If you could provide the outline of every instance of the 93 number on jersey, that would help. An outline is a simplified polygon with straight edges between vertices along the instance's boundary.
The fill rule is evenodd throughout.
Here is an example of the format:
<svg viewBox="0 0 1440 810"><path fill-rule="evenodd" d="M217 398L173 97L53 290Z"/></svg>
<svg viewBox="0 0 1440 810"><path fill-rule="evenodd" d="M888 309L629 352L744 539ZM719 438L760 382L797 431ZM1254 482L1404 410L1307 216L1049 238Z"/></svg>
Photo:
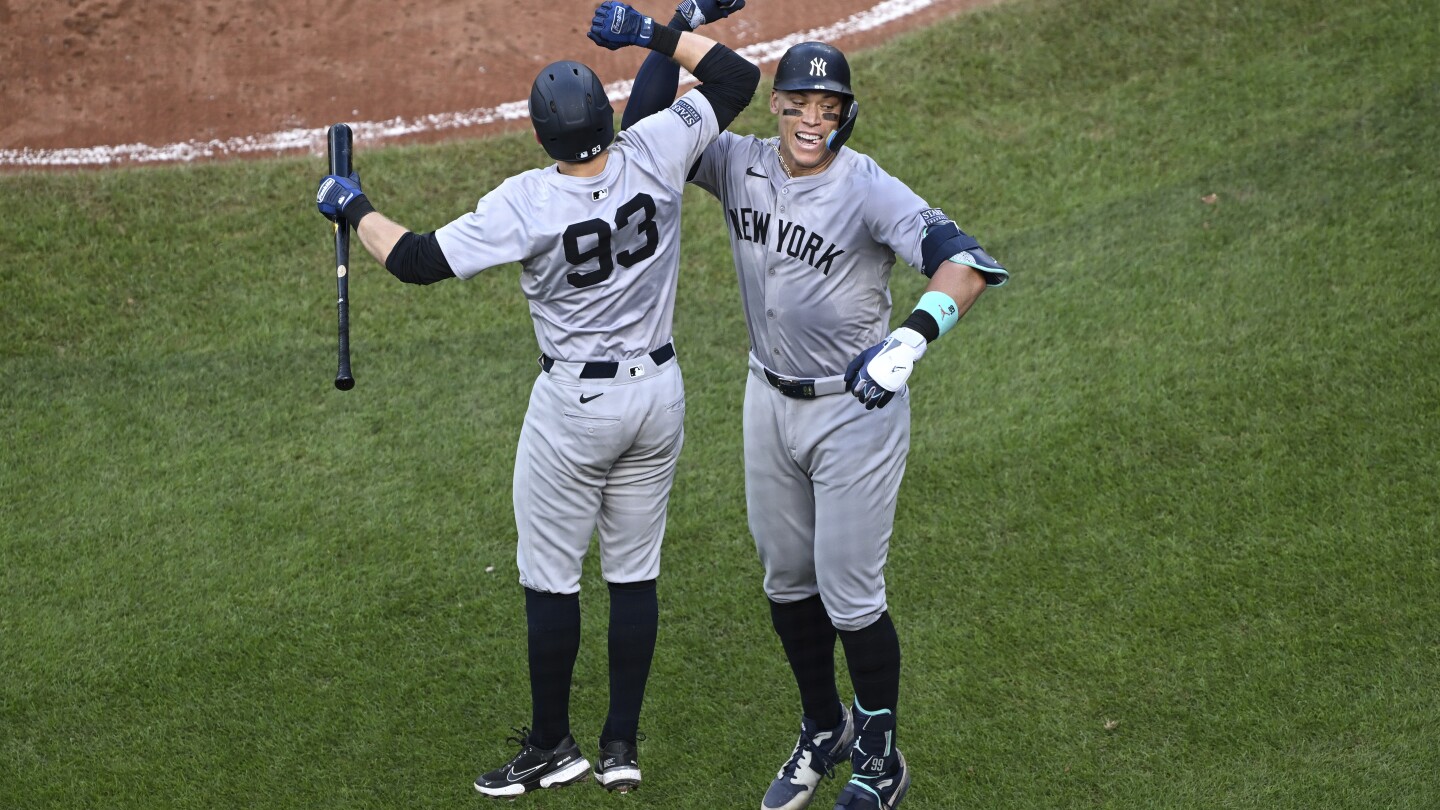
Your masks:
<svg viewBox="0 0 1440 810"><path fill-rule="evenodd" d="M658 228L654 220L657 210L656 202L647 194L641 193L634 196L617 210L614 229L606 221L596 218L570 225L563 234L566 258L572 265L581 266L593 259L598 260L599 268L588 272L572 272L567 275L567 280L573 287L582 288L597 284L612 276L616 262L626 269L652 256L658 247ZM644 214L636 224L636 229L644 238L644 244L634 251L626 250L612 256L612 231L626 227L637 214ZM580 245L581 238L595 236L595 246L583 251Z"/></svg>

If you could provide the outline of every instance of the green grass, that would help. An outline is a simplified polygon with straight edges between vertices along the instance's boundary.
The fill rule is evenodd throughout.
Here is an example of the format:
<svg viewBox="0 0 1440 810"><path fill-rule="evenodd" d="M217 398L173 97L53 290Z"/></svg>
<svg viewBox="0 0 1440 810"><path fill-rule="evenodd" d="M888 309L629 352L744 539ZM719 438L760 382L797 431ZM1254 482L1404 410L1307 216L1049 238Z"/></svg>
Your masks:
<svg viewBox="0 0 1440 810"><path fill-rule="evenodd" d="M1419 0L1230 3L1021 0L958 18L851 60L864 111L853 142L978 236L1014 273L924 360L913 381L914 439L889 570L891 603L905 650L901 740L917 776L904 808L1429 808L1440 793L1439 704L1440 458L1440 65L1440 10ZM469 779L509 757L506 730L529 719L519 590L515 582L509 472L537 349L513 268L423 289L397 284L372 262L357 262L352 285L355 391L334 392L334 283L324 224L309 201L321 163L289 159L229 165L3 177L0 505L0 806L8 808L415 808L475 806ZM644 719L646 787L620 800L591 786L524 798L528 807L751 807L794 741L794 690L769 624L744 511L738 419L746 342L718 206L691 189L676 331L688 385L687 443L672 503L662 582L662 631ZM502 179L541 160L527 135L481 142L358 151L367 189L386 214L421 230L444 224ZM577 736L592 750L606 701L603 585L589 562L572 718ZM896 269L897 322L924 279ZM757 102L735 128L768 134L775 124Z"/></svg>

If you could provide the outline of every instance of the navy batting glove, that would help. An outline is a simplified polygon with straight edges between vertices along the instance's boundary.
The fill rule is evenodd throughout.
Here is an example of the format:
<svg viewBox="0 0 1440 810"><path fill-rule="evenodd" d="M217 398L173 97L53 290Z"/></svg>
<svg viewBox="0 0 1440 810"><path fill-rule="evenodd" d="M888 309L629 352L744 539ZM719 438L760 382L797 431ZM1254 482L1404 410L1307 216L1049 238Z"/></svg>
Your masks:
<svg viewBox="0 0 1440 810"><path fill-rule="evenodd" d="M745 0L685 0L677 6L677 13L686 19L692 31L705 24L720 20L742 9L745 5Z"/></svg>
<svg viewBox="0 0 1440 810"><path fill-rule="evenodd" d="M654 22L652 18L641 14L626 4L617 0L607 0L596 8L590 32L586 35L593 41L611 50L615 50L628 45L637 45L648 48L654 31Z"/></svg>
<svg viewBox="0 0 1440 810"><path fill-rule="evenodd" d="M879 353L885 344L881 343L867 349L850 362L845 373L845 383L850 392L865 405L867 410L882 407L892 399L895 392L884 388L868 372L869 363Z"/></svg>
<svg viewBox="0 0 1440 810"><path fill-rule="evenodd" d="M328 175L321 179L316 195L316 204L320 213L333 222L343 217L347 207L351 206L358 200L365 200L366 197L361 187L359 175L352 172L351 176Z"/></svg>
<svg viewBox="0 0 1440 810"><path fill-rule="evenodd" d="M916 362L925 354L928 344L924 337L912 328L902 326L890 334L883 342L864 351L851 362L847 368L845 379L848 389L869 409L884 407L905 384L913 371Z"/></svg>

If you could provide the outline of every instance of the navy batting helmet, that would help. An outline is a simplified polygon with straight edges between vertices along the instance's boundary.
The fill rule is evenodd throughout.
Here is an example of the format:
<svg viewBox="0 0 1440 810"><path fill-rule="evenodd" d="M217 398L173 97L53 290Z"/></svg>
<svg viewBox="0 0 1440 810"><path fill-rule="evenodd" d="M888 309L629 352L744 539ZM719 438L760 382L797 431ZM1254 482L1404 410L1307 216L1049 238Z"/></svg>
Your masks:
<svg viewBox="0 0 1440 810"><path fill-rule="evenodd" d="M778 91L800 91L815 90L832 92L844 97L843 112L840 125L827 139L827 148L837 153L853 130L858 114L858 105L850 86L850 70L844 54L838 49L825 43L810 41L792 46L782 55L775 74L774 89Z"/></svg>
<svg viewBox="0 0 1440 810"><path fill-rule="evenodd" d="M593 71L579 62L559 61L549 65L540 71L533 83L529 103L529 112L537 139L548 154L556 160L575 162L588 160L598 155L612 142L614 135L614 113L603 86Z"/></svg>

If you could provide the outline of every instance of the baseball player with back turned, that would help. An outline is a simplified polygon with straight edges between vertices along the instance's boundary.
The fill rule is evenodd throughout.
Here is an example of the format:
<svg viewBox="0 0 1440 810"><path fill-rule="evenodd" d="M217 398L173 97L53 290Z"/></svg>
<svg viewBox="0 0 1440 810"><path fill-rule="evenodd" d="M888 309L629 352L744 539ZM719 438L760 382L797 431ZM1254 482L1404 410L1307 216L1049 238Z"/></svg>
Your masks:
<svg viewBox="0 0 1440 810"><path fill-rule="evenodd" d="M798 742L762 799L763 810L796 810L810 805L820 779L848 755L853 775L838 795L836 810L893 810L907 793L912 775L896 743L901 649L886 601L884 574L897 499L910 442L909 374L930 345L954 327L986 287L1003 285L1009 274L957 225L866 156L843 146L856 124L858 109L845 56L827 43L807 42L790 47L778 64L769 106L778 124L778 138L721 134L691 170L691 180L718 198L725 212L752 350L742 415L748 519L761 561L772 620L798 685L803 714ZM643 115L671 103L678 83L674 63L652 53L638 75L623 124L641 126ZM890 332L889 276L897 255L929 277L929 285L901 327ZM722 0L686 0L671 25L686 31L737 10ZM843 646L855 698L852 711L838 697L833 661L837 636Z"/></svg>
<svg viewBox="0 0 1440 810"><path fill-rule="evenodd" d="M759 68L707 38L666 28L619 2L604 2L595 11L589 38L610 49L636 44L675 59L704 83L617 137L611 104L597 75L579 62L559 61L542 69L532 85L529 109L537 139L557 164L513 176L479 200L475 210L428 234L416 234L378 213L364 195L358 177L325 176L316 192L320 213L352 224L366 249L401 281L420 284L474 276L487 268L518 261L540 350L541 371L534 383L517 448L513 487L519 579L524 591L533 724L514 739L521 749L508 763L475 779L475 789L488 796L512 798L532 790L567 785L588 778L591 766L570 732L569 693L580 641L579 594L582 560L597 529L603 576L609 586L609 708L594 769L596 780L609 790L627 791L639 785L637 727L657 634L656 582L668 500L683 439L684 391L670 336L680 256L680 206L687 168L748 103L759 81Z"/></svg>

